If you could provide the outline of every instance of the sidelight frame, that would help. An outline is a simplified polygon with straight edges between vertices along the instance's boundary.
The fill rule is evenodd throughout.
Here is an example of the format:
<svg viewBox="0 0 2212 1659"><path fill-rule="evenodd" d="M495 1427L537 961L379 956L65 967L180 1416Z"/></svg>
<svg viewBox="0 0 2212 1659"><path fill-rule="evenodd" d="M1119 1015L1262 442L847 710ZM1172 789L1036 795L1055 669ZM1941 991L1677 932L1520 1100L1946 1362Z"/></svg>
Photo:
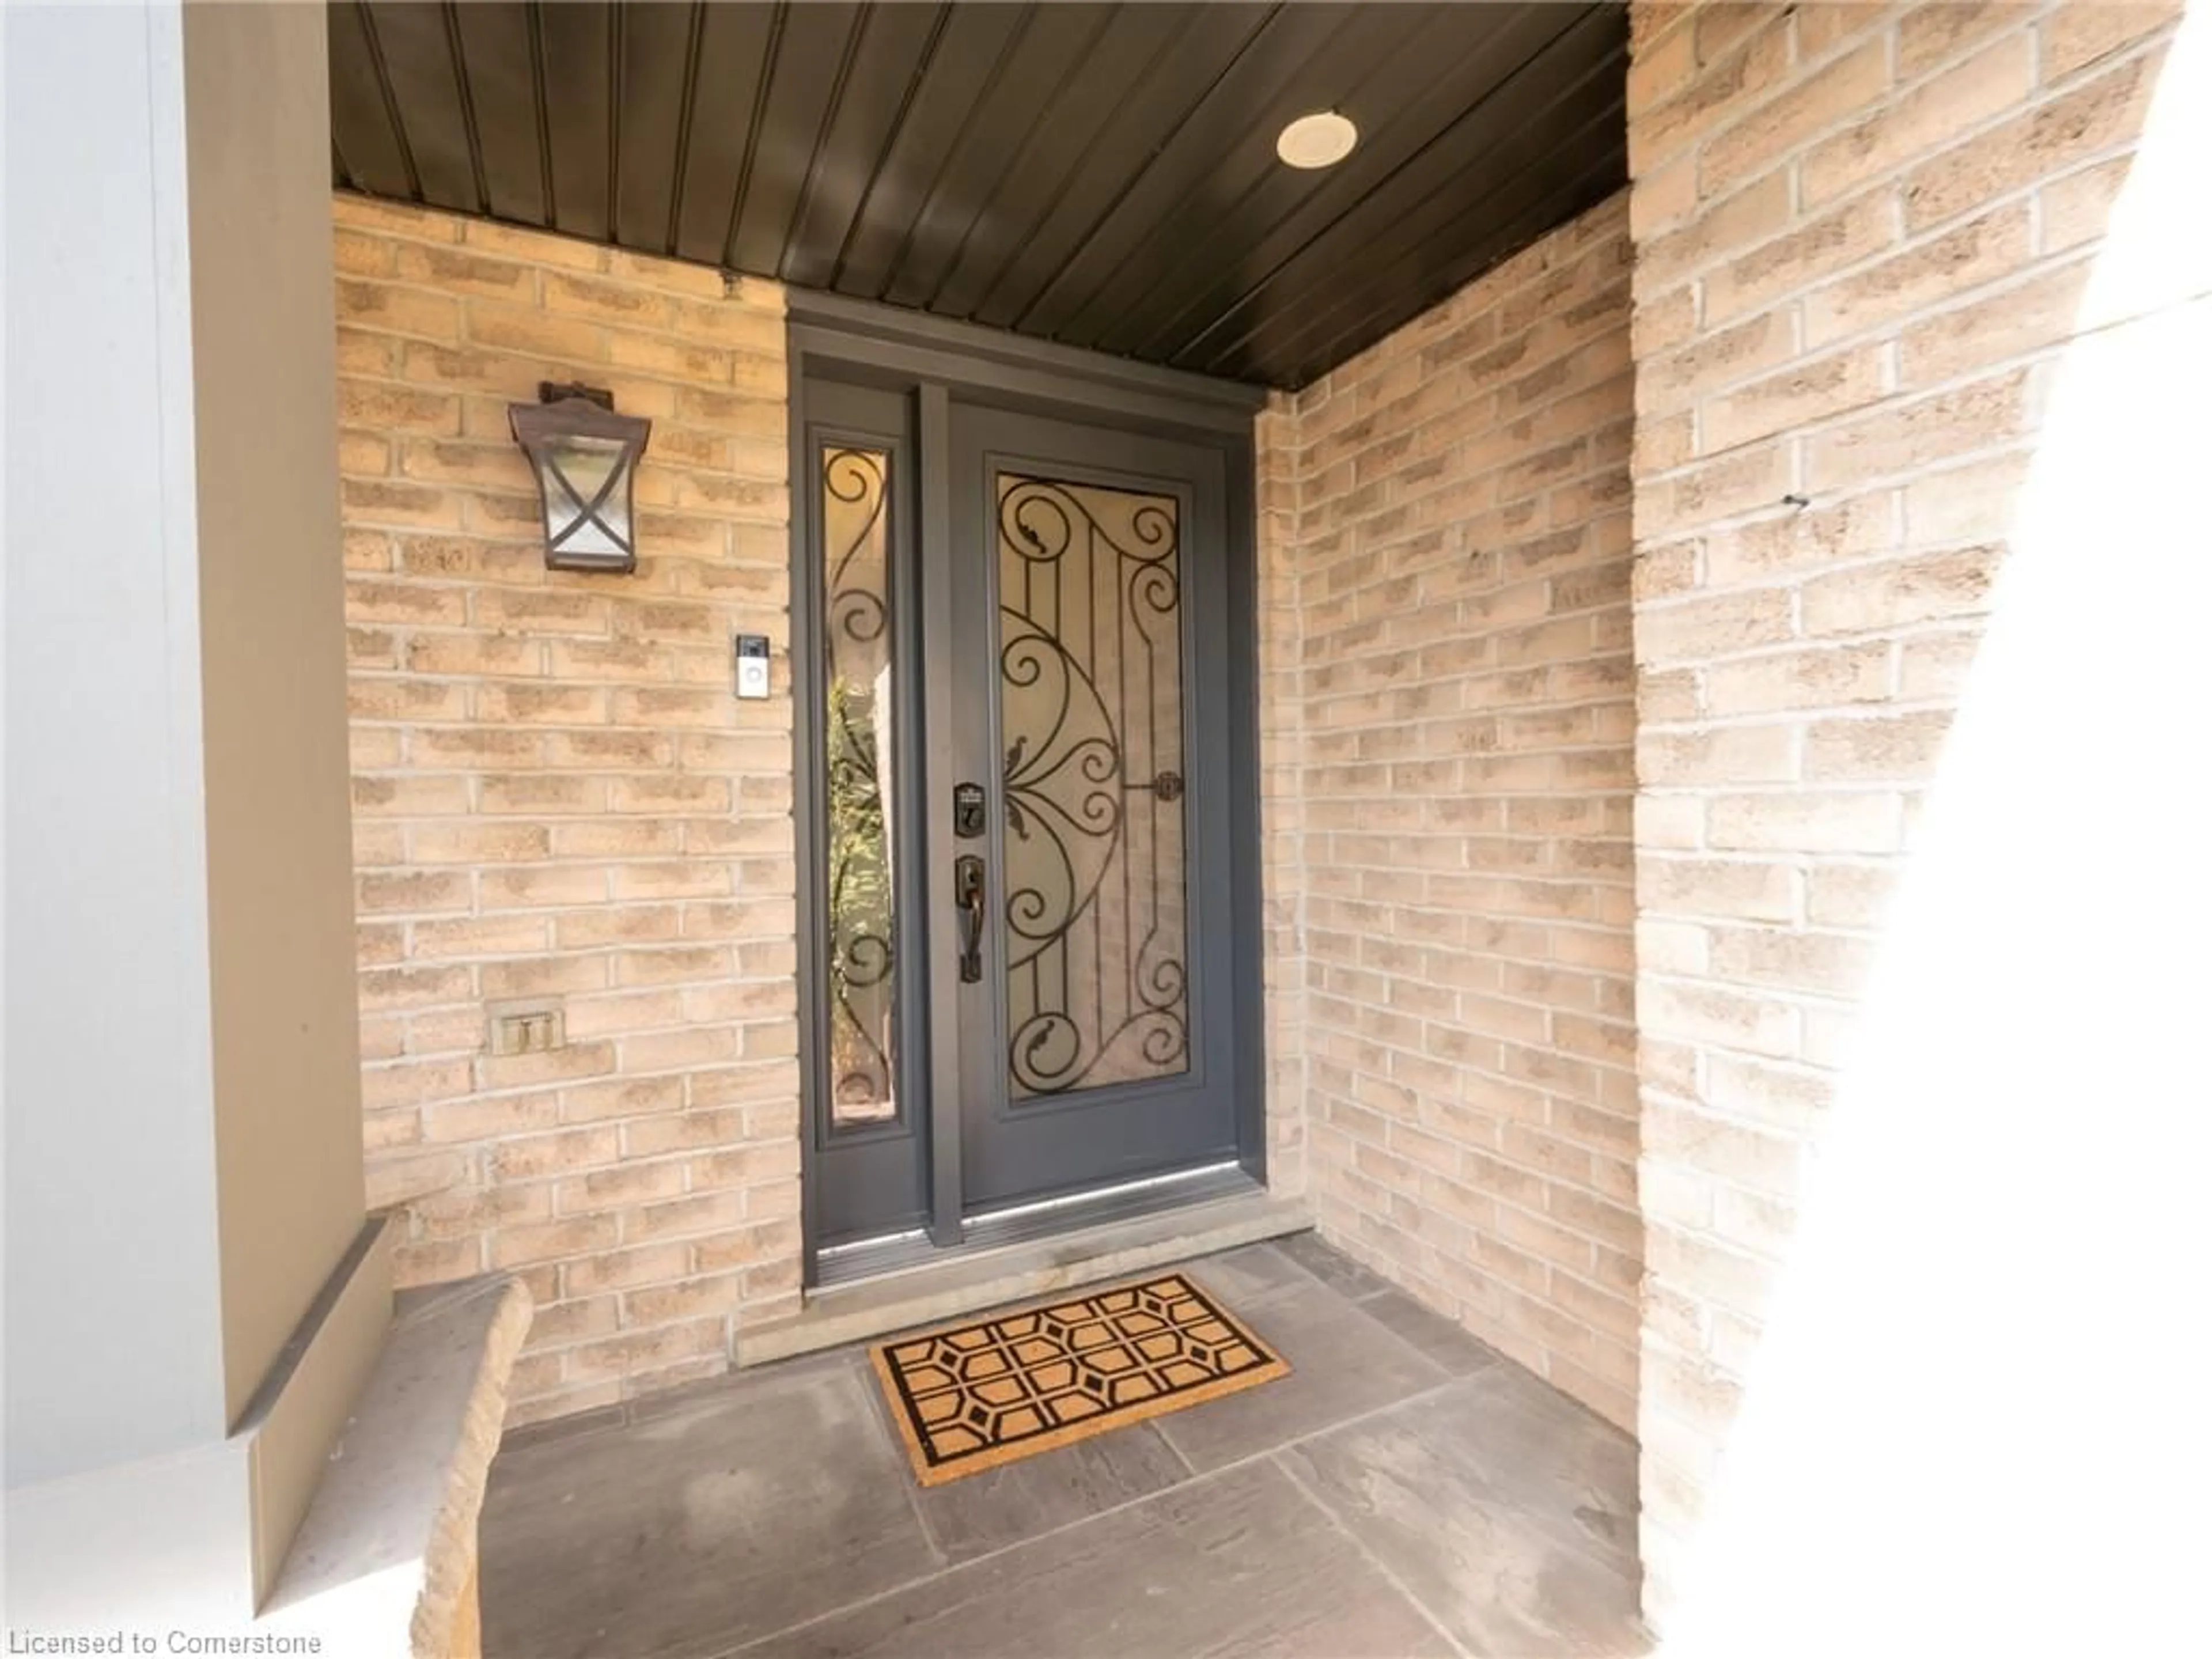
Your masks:
<svg viewBox="0 0 2212 1659"><path fill-rule="evenodd" d="M1236 1065L1236 1164L1249 1184L1265 1185L1267 1163L1262 992L1256 512L1253 420L1267 397L1263 387L1167 369L828 294L787 291L794 793L800 904L797 920L803 1142L801 1228L805 1286L817 1285L823 1238L823 1156L829 1121L826 1018L811 988L822 979L823 826L815 804L823 771L815 652L822 615L806 572L814 536L812 385L853 385L904 397L909 411L908 512L916 546L948 546L954 519L949 466L954 404L1164 436L1218 451L1221 460L1227 613L1224 776L1230 923L1229 1024ZM906 1049L927 1078L924 1187L927 1211L885 1263L959 1250L975 1220L961 1214L961 1114L933 1108L959 1097L954 999L925 999L927 1023L908 1018ZM931 918L951 915L954 842L944 802L919 800L921 878L902 885ZM908 665L922 744L952 728L951 670L942 655ZM902 967L902 1000L957 969L951 927L924 925L927 957ZM943 571L908 587L918 637L943 639L951 612L950 584Z"/></svg>
<svg viewBox="0 0 2212 1659"><path fill-rule="evenodd" d="M852 405L869 400L827 396L803 415L794 405L793 417L791 634L794 819L799 915L795 963L800 1025L803 1227L826 1225L819 1182L830 1158L866 1168L863 1178L878 1188L902 1185L895 1170L903 1143L923 1142L919 1176L905 1224L927 1224L935 1210L932 1154L914 1106L929 1095L929 1036L924 1020L927 978L908 971L903 944L895 945L893 1077L896 1114L884 1123L836 1125L830 1066L832 1017L829 1009L827 755L823 630L829 612L823 524L815 495L817 453L832 447L879 450L886 454L887 568L894 708L902 722L915 722L926 714L921 658L918 445L909 408L876 392L873 401L896 403L902 416L896 423ZM893 889L894 940L926 937L931 851L921 843L910 807L889 826L895 842L894 868L907 872ZM912 802L921 794L908 744L901 740L894 755L893 800Z"/></svg>

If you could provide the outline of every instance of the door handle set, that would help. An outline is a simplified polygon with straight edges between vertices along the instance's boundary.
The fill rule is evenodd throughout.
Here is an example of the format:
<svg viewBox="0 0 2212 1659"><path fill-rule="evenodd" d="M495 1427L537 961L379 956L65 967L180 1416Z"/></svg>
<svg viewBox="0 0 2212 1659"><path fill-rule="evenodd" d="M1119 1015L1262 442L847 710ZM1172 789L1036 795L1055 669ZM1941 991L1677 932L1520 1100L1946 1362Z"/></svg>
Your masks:
<svg viewBox="0 0 2212 1659"><path fill-rule="evenodd" d="M986 871L982 856L971 854L957 856L954 866L954 898L960 919L959 977L963 983L979 983L981 979L981 949L986 921ZM986 792L981 783L963 781L953 791L953 827L955 836L967 841L984 836L988 823Z"/></svg>
<svg viewBox="0 0 2212 1659"><path fill-rule="evenodd" d="M954 878L955 901L961 916L960 979L964 983L979 983L982 978L981 950L985 923L986 885L983 860L975 854L963 854L956 859Z"/></svg>

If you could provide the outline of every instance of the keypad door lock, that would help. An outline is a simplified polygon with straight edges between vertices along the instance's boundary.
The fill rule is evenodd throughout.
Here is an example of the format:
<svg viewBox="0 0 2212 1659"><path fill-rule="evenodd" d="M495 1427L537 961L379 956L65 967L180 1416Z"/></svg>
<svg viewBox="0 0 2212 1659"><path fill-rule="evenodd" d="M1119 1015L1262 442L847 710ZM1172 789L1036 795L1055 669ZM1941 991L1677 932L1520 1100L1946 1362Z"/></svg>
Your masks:
<svg viewBox="0 0 2212 1659"><path fill-rule="evenodd" d="M963 782L956 785L953 799L953 827L956 836L963 839L981 838L986 834L987 826L985 791L981 785L974 782Z"/></svg>

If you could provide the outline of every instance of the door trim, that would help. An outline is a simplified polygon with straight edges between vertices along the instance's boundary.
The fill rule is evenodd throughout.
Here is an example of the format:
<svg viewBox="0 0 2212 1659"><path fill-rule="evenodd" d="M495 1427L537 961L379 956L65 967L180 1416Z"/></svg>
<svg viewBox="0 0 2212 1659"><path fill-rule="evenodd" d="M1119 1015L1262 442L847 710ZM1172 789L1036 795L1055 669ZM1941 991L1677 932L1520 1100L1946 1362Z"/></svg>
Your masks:
<svg viewBox="0 0 2212 1659"><path fill-rule="evenodd" d="M842 380L897 392L910 399L917 454L916 536L923 546L944 545L952 522L949 469L927 459L948 455L953 402L1166 436L1217 449L1223 456L1226 594L1226 823L1229 847L1231 1050L1239 1059L1235 1109L1237 1165L1249 1182L1265 1186L1267 1160L1262 973L1255 481L1252 418L1267 398L1265 388L1133 362L841 296L787 290L791 591L789 660L793 672L795 850L800 865L798 938L804 1285L818 1285L821 1160L812 1155L827 1109L826 1046L809 972L823 960L820 905L808 902L821 828L812 804L819 732L809 706L814 614L804 585L813 515L806 388L810 380ZM932 1110L927 1130L928 1242L941 1254L968 1249L959 1205L960 1113ZM925 1048L933 1101L957 1098L951 999L934 998ZM951 838L938 802L922 805L928 867L925 883L932 916L948 915ZM923 732L948 730L951 694L948 673L924 660L920 665ZM951 601L946 583L921 582L924 627L947 620ZM930 929L929 974L955 971L949 929Z"/></svg>
<svg viewBox="0 0 2212 1659"><path fill-rule="evenodd" d="M803 358L870 367L912 381L933 381L957 391L1042 401L1079 419L1115 414L1182 428L1242 438L1249 449L1252 418L1267 401L1266 387L1152 365L832 294L795 289L787 290L787 319L794 386L803 375Z"/></svg>

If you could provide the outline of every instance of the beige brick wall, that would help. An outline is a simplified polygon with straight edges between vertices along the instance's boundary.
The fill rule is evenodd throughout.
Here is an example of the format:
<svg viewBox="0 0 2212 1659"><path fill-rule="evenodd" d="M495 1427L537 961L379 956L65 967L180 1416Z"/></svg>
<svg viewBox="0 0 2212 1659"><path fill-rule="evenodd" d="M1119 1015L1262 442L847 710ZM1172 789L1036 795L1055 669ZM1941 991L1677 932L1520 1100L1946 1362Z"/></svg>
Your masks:
<svg viewBox="0 0 2212 1659"><path fill-rule="evenodd" d="M781 290L571 240L340 196L336 204L343 493L352 684L356 866L369 1202L406 1206L403 1283L512 1267L526 1276L540 1307L514 1385L516 1421L578 1410L724 1368L735 1322L795 1311L800 1270L791 730L787 684L765 703L732 697L732 633L787 637L786 373ZM533 399L540 380L586 380L655 424L637 480L641 562L628 577L547 573L531 474L507 431L507 404ZM552 997L565 1014L567 1046L547 1054L494 1058L486 1048L488 1004Z"/></svg>
<svg viewBox="0 0 2212 1659"><path fill-rule="evenodd" d="M1298 421L1294 398L1277 392L1255 421L1256 583L1263 891L1263 1024L1267 1053L1266 1115L1269 1136L1267 1179L1272 1192L1288 1196L1307 1191L1304 919L1305 915L1303 650L1297 505Z"/></svg>
<svg viewBox="0 0 2212 1659"><path fill-rule="evenodd" d="M1648 1243L1640 1412L1647 1611L1668 1618L1790 1248L1802 1181L1847 1060L1866 975L1980 641L2042 419L2179 6L2027 5L1637 6L1629 96L1637 376L1635 647L1639 680L1636 839L1644 1195Z"/></svg>
<svg viewBox="0 0 2212 1659"><path fill-rule="evenodd" d="M1311 1195L1325 1235L1616 1422L1633 1424L1640 1236L1634 1182L1637 1108L1632 1040L1628 465L1631 421L1626 202L1618 198L1529 248L1261 420L1261 457L1273 1081L1279 1093L1303 1091Z"/></svg>

